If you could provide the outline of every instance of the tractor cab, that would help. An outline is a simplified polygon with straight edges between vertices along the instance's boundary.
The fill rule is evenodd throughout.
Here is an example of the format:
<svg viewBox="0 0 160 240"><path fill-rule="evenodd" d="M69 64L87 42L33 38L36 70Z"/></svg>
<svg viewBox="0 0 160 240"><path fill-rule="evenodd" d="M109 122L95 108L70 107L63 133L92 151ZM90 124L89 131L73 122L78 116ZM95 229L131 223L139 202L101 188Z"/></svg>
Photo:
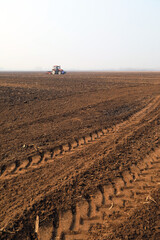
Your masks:
<svg viewBox="0 0 160 240"><path fill-rule="evenodd" d="M62 74L63 70L62 68L61 70L61 66L57 65L55 65L54 67L53 65L52 74Z"/></svg>
<svg viewBox="0 0 160 240"><path fill-rule="evenodd" d="M62 66L59 65L55 65L54 67L53 65L52 71L48 71L47 74L54 74L52 75L56 74L60 74L59 75L67 73L60 67Z"/></svg>

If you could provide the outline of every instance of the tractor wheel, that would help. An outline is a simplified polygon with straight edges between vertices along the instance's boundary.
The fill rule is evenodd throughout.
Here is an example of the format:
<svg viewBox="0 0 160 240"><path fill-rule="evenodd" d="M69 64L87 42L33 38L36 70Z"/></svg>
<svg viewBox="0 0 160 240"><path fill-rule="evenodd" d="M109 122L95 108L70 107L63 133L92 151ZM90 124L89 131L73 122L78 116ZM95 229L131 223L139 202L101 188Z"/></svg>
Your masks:
<svg viewBox="0 0 160 240"><path fill-rule="evenodd" d="M59 71L58 74L61 75L61 71Z"/></svg>
<svg viewBox="0 0 160 240"><path fill-rule="evenodd" d="M53 76L55 73L55 71L52 71Z"/></svg>

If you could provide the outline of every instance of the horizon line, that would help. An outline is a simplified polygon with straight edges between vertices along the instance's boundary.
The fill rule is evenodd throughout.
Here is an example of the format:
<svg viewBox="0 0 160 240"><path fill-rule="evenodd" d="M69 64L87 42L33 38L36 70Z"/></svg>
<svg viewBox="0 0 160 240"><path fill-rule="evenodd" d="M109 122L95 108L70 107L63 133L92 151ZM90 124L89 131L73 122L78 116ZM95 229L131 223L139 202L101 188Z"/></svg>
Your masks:
<svg viewBox="0 0 160 240"><path fill-rule="evenodd" d="M67 71L70 72L159 72L160 70L160 69L136 69L129 68L125 69L98 69L94 70L88 69L87 70L81 69L77 70L73 69L69 69L67 70L66 68L66 73ZM0 72L45 72L52 71L47 69L41 70L32 69L28 70L3 70L5 69L1 70L0 68Z"/></svg>

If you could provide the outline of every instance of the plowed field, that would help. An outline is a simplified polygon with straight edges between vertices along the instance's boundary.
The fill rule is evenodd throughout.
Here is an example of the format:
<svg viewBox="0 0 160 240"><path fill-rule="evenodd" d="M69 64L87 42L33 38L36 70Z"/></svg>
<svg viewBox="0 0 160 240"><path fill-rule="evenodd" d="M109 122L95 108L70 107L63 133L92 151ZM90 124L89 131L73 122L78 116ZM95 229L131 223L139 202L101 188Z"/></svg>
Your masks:
<svg viewBox="0 0 160 240"><path fill-rule="evenodd" d="M1 73L0 73L0 222L0 239L49 240L124 239L160 239L160 212L159 208L160 188L160 73L92 73L68 73L62 76L51 76L44 73Z"/></svg>

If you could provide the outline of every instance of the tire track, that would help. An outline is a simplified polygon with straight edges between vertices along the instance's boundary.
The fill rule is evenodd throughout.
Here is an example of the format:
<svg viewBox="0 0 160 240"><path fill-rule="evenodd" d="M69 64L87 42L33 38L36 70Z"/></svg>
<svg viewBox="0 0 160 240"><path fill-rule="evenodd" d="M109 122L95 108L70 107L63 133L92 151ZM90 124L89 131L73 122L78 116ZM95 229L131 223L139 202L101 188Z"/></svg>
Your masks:
<svg viewBox="0 0 160 240"><path fill-rule="evenodd" d="M3 178L7 177L10 175L15 176L15 174L21 173L25 171L29 168L33 167L34 168L40 166L40 164L44 164L45 162L54 160L54 158L58 156L63 154L67 154L67 152L69 152L73 151L77 148L81 146L85 145L96 140L105 135L104 133L107 133L108 130L107 129L103 129L103 130L96 131L86 136L87 137L76 138L71 142L70 142L67 144L63 144L56 147L52 149L46 150L48 151L39 152L36 154L32 156L29 156L28 159L23 161L17 160L11 164L9 165L3 165L1 166L0 177Z"/></svg>
<svg viewBox="0 0 160 240"><path fill-rule="evenodd" d="M66 154L75 150L80 147L84 147L88 144L94 141L94 142L104 138L109 134L114 134L125 130L127 125L131 126L136 124L145 118L146 114L153 111L155 109L156 109L160 102L160 98L159 96L155 98L145 107L145 108L133 115L130 119L119 124L118 124L112 128L105 128L97 130L85 136L79 138L75 138L72 142L69 142L65 144L60 145L52 149L48 149L47 151L40 151L36 154L32 156L29 156L28 159L22 161L18 160L14 161L12 164L6 165L5 164L1 166L0 171L0 178L6 178L16 176L14 175L23 173L29 169L38 167L48 161L54 161L55 157L60 156L58 155Z"/></svg>
<svg viewBox="0 0 160 240"><path fill-rule="evenodd" d="M126 215L132 214L133 211L142 204L150 200L150 191L157 187L157 186L160 181L160 149L158 149L149 155L140 163L136 165L132 165L128 170L122 173L120 177L116 178L114 181L107 185L99 185L97 189L93 195L86 194L86 196L81 198L81 200L75 205L71 206L71 208L64 212L60 211L57 216L50 220L50 222L44 224L40 222L40 226L37 235L38 240L42 239L49 240L53 239L56 240L80 240L89 239L92 227L97 224L105 224L108 228L108 235L111 231L112 227L116 224L121 223Z"/></svg>

